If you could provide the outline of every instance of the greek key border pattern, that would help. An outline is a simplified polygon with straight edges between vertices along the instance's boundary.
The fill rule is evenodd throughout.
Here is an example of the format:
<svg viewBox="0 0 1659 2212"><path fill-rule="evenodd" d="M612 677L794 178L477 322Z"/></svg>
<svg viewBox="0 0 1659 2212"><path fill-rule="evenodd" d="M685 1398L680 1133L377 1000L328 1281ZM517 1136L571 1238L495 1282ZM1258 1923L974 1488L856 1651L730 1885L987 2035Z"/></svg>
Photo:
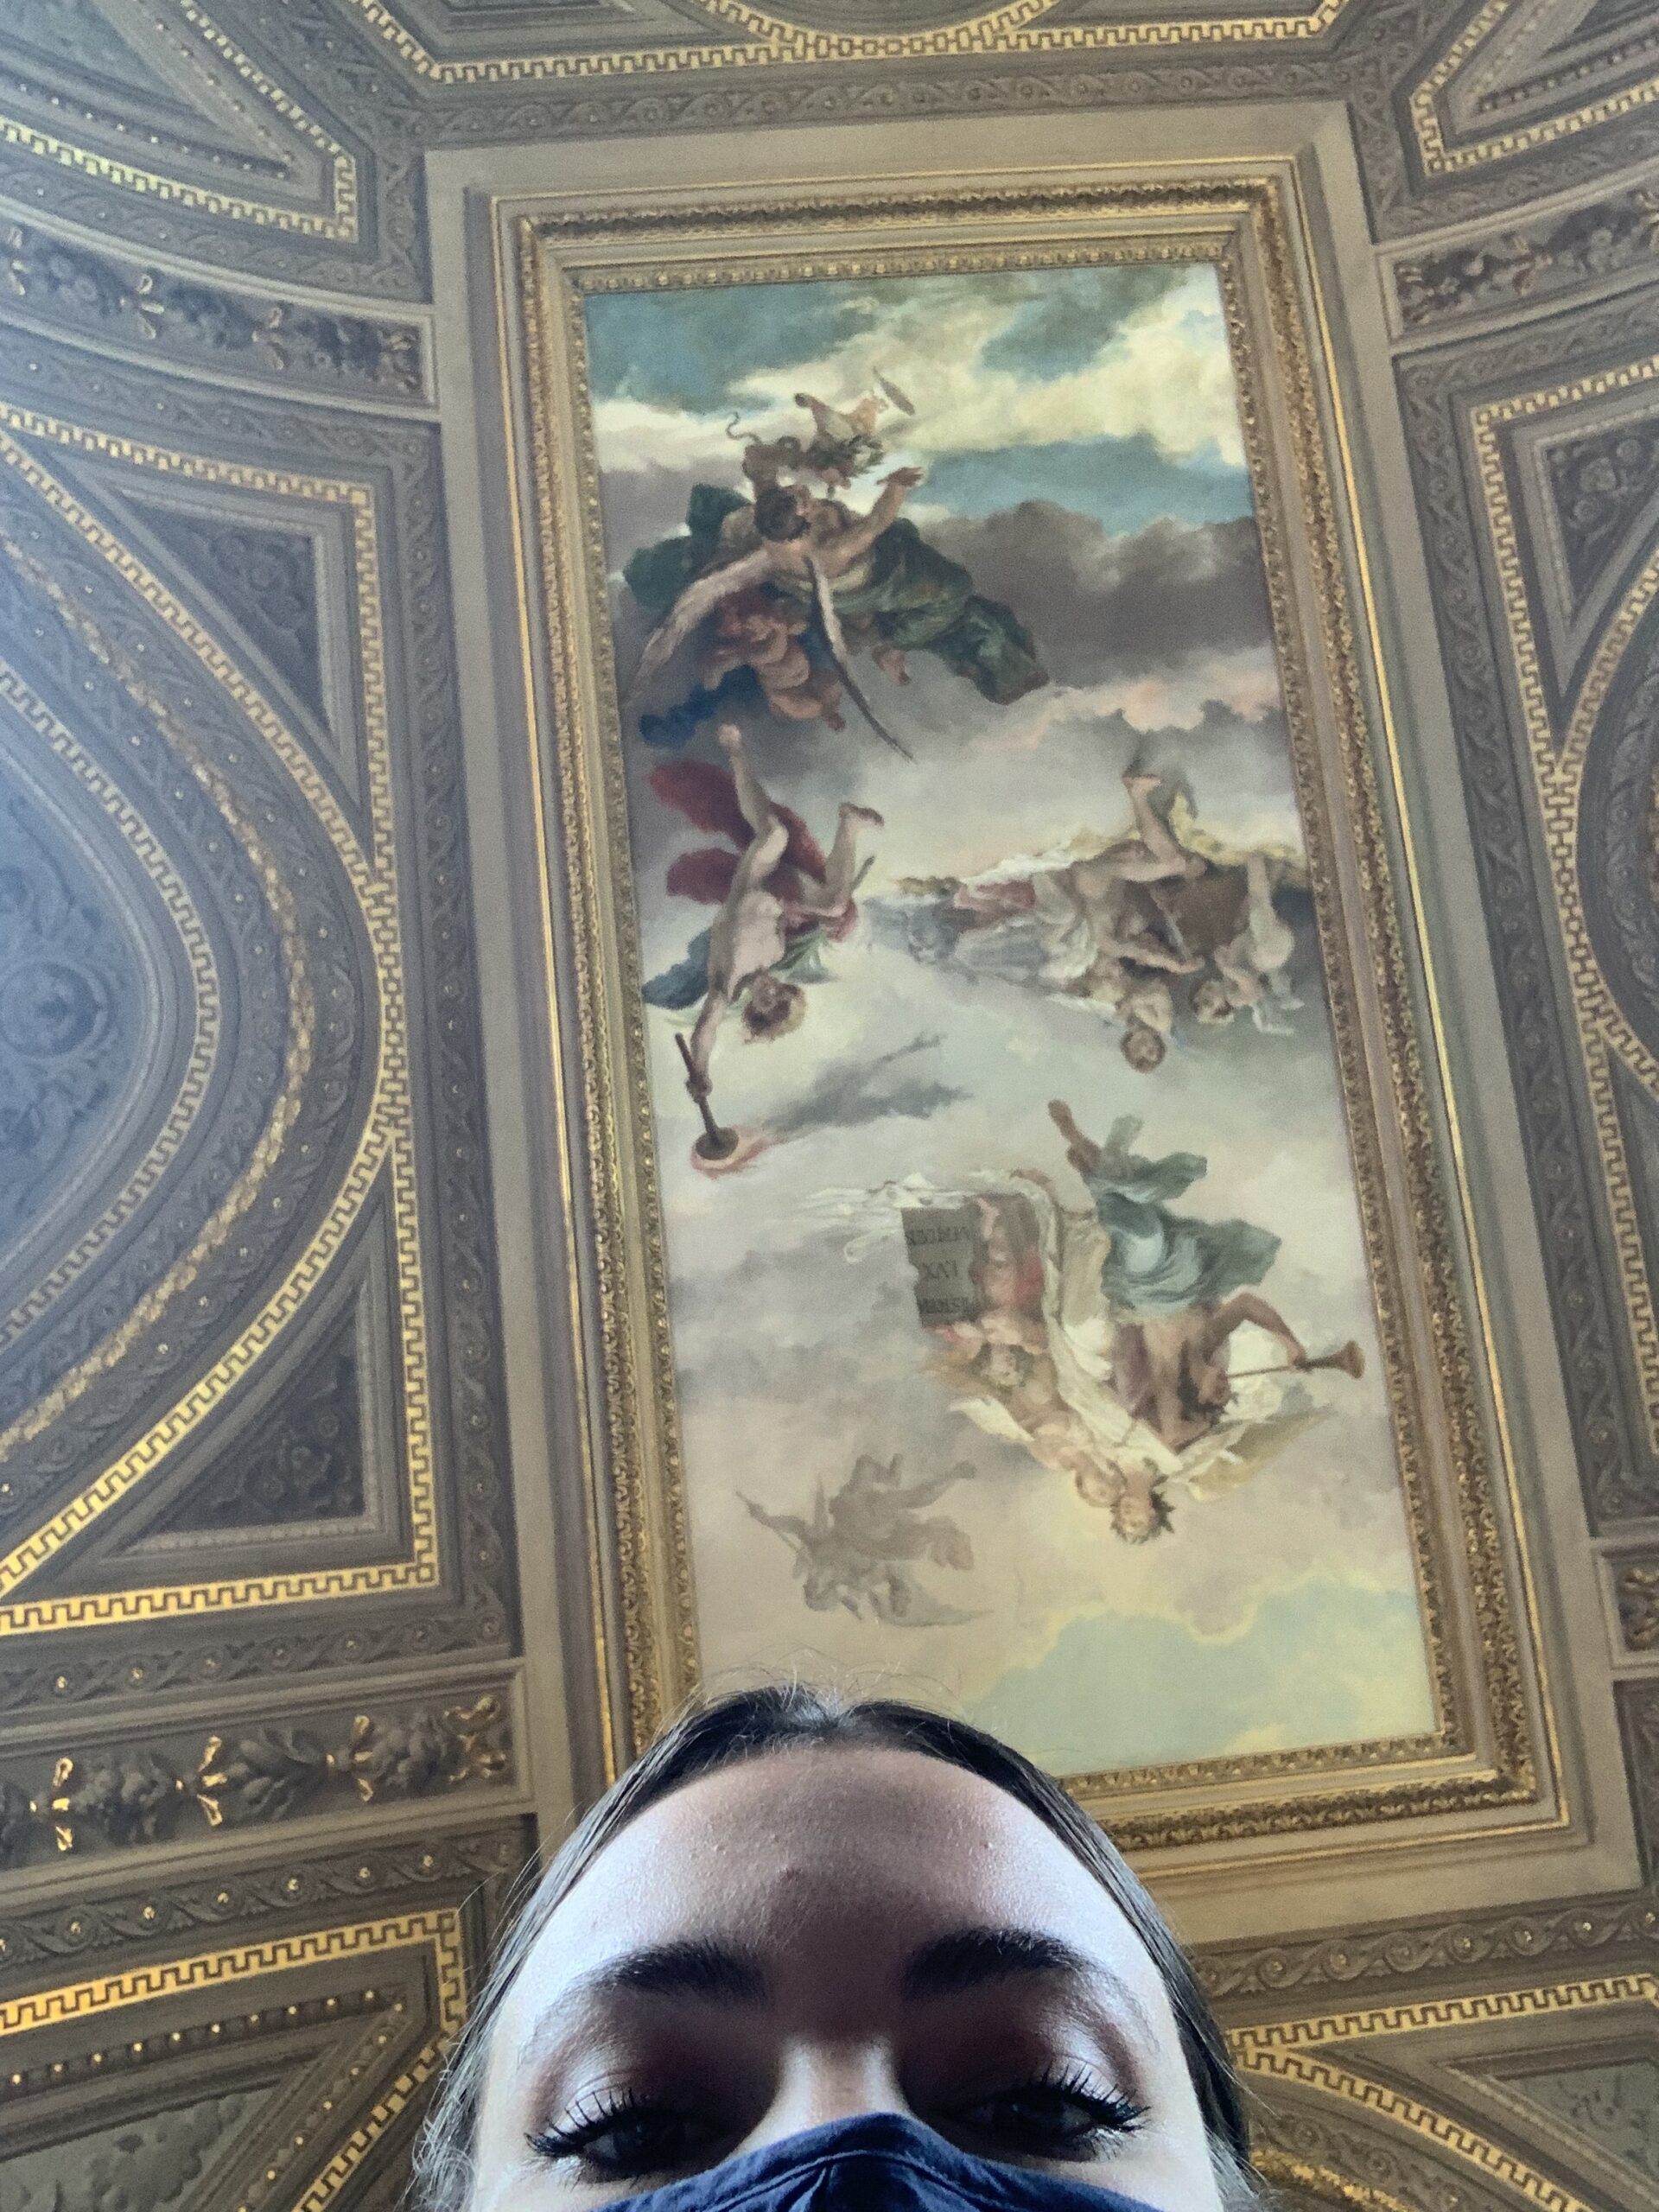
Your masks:
<svg viewBox="0 0 1659 2212"><path fill-rule="evenodd" d="M40 1319L139 1208L176 1154L198 1115L216 1063L222 1030L222 992L212 945L174 864L155 832L104 768L92 758L16 671L0 658L0 696L64 762L118 826L126 849L135 855L150 878L180 939L193 979L194 1030L186 1065L170 1107L140 1165L97 1219L36 1286L0 1319L0 1351Z"/></svg>
<svg viewBox="0 0 1659 2212"><path fill-rule="evenodd" d="M1231 2040L1242 2063L1253 2064L1268 2054L1386 2036L1485 2025L1579 2012L1591 2006L1643 2003L1659 2008L1659 1972L1638 1971L1554 1984L1520 1984L1506 1989L1347 2009L1235 2030Z"/></svg>
<svg viewBox="0 0 1659 2212"><path fill-rule="evenodd" d="M1486 5L1472 18L1411 93L1409 109L1421 160L1429 176L1450 176L1548 147L1659 102L1659 74L1609 92L1573 109L1462 144L1448 142L1441 122L1440 100L1452 80L1501 26L1522 0L1486 0Z"/></svg>
<svg viewBox="0 0 1659 2212"><path fill-rule="evenodd" d="M1652 1446L1659 1450L1659 1319L1612 1084L1611 1064L1616 1058L1649 1094L1659 1099L1659 1059L1643 1045L1620 1009L1595 953L1578 884L1576 860L1585 760L1599 714L1637 626L1659 594L1659 554L1650 557L1606 625L1570 712L1564 742L1556 748L1499 432L1515 422L1532 420L1581 402L1659 382L1659 356L1643 361L1476 406L1470 416L1478 471L1546 847L1631 1343Z"/></svg>
<svg viewBox="0 0 1659 2212"><path fill-rule="evenodd" d="M442 2024L450 2033L460 2025L466 1985L459 1918L453 1909L391 1916L377 1921L288 1935L134 1967L0 2001L0 2036L35 2031L114 2009L308 1967L432 1943L446 1970L441 1985L448 2000Z"/></svg>
<svg viewBox="0 0 1659 2212"><path fill-rule="evenodd" d="M183 1440L279 1337L320 1283L384 1169L391 1178L404 1382L404 1442L411 1541L407 1557L389 1562L16 1602L0 1608L0 1636L430 1586L439 1579L439 1560L423 1262L403 965L378 533L373 493L365 484L213 460L92 431L26 409L0 404L0 454L162 619L259 733L328 836L358 902L372 951L379 999L380 1057L371 1107L341 1189L308 1249L228 1351L117 1462L0 1563L0 1599L15 1591L64 1545L106 1512ZM183 606L8 432L194 480L346 506L354 535L372 849L366 855L325 780L270 703ZM90 642L142 707L167 715L141 675L91 628ZM42 571L35 580L85 634L89 622ZM234 796L221 779L215 802L234 820ZM189 754L189 738L168 717L165 735ZM273 869L264 869L267 891L280 900L288 895ZM273 1158L280 1129L268 1131L261 1156Z"/></svg>
<svg viewBox="0 0 1659 2212"><path fill-rule="evenodd" d="M35 1438L129 1352L193 1278L202 1262L226 1242L254 1202L299 1108L300 1096L313 1061L317 1009L295 900L226 778L142 680L137 677L125 686L207 793L258 880L270 906L288 976L290 1012L282 1084L248 1164L216 1206L190 1249L68 1373L0 1432L0 1458L12 1445ZM100 631L41 562L0 531L0 552L99 658L114 659ZM76 502L41 471L35 487L71 520L85 519ZM0 461L28 477L29 456L0 429ZM4 1594L16 1555L0 1560L0 1596Z"/></svg>
<svg viewBox="0 0 1659 2212"><path fill-rule="evenodd" d="M1408 2132L1489 2180L1508 2188L1543 2212L1599 2212L1599 2209L1550 2178L1510 2150L1392 2084L1378 2082L1324 2051L1380 2037L1492 2025L1636 2005L1659 2007L1659 1974L1637 1972L1553 1985L1527 1985L1499 1991L1355 2010L1232 2030L1228 2041L1243 2075L1313 2090ZM1282 2171L1270 2177L1301 2180L1301 2173ZM1386 2199L1361 2196L1355 2202L1386 2206Z"/></svg>
<svg viewBox="0 0 1659 2212"><path fill-rule="evenodd" d="M240 80L296 134L305 138L322 156L330 183L332 209L327 213L277 205L158 173L96 151L63 136L41 130L15 117L0 114L0 143L45 158L98 181L208 215L248 221L259 226L353 244L359 237L359 186L356 162L347 149L319 126L292 96L270 79L224 34L197 0L175 0L184 18L233 70Z"/></svg>
<svg viewBox="0 0 1659 2212"><path fill-rule="evenodd" d="M395 1951L420 1950L431 1955L437 2006L431 2035L296 2201L292 2212L325 2212L378 2140L441 2066L446 2050L464 2020L468 1995L461 1916L454 1909L441 1909L283 1936L128 1969L0 2003L0 2035L19 2034L103 2016L111 2011L207 1990L234 1988L282 1973L343 1961L381 1958Z"/></svg>
<svg viewBox="0 0 1659 2212"><path fill-rule="evenodd" d="M583 53L551 53L446 60L436 55L400 21L389 0L349 0L364 19L423 80L438 85L510 85L537 81L679 74L704 70L949 58L1043 56L1218 44L1301 41L1322 36L1338 21L1352 0L1321 0L1303 14L1217 16L1152 21L1042 26L1056 0L1011 0L958 23L921 32L838 33L805 28L746 0L701 0L713 21L747 35L742 42L690 43Z"/></svg>
<svg viewBox="0 0 1659 2212"><path fill-rule="evenodd" d="M1321 2093L1406 2130L1474 2169L1484 2178L1497 2182L1546 2212L1600 2212L1599 2208L1554 2183L1513 2152L1406 2092L1375 2082L1332 2061L1288 2052L1271 2062L1246 2063L1246 2073Z"/></svg>

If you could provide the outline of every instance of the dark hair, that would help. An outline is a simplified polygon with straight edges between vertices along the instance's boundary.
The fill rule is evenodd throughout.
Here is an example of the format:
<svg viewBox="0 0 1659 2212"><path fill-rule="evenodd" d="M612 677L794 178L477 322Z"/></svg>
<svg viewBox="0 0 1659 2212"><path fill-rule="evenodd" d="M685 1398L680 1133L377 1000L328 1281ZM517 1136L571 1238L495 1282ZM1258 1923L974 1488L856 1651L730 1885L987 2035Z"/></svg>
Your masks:
<svg viewBox="0 0 1659 2212"><path fill-rule="evenodd" d="M1165 1478L1159 1476L1149 1484L1147 1496L1147 1520L1143 1535L1127 1541L1142 1542L1170 1530L1173 1524L1173 1513L1168 1500ZM1127 1535L1122 1525L1122 1510L1124 1494L1121 1493L1111 1503L1109 1516L1115 1530L1121 1535Z"/></svg>
<svg viewBox="0 0 1659 2212"><path fill-rule="evenodd" d="M672 1726L588 1813L552 1861L505 1936L451 2056L416 2157L415 2212L464 2212L472 2178L472 2155L493 2026L525 1960L559 1904L615 1837L655 1803L705 1775L769 1754L803 1747L879 1747L912 1751L977 1776L1022 1804L1065 1845L1111 1897L1150 1956L1169 1999L1215 2163L1224 2184L1243 2185L1249 2172L1248 2129L1226 2045L1192 1967L1169 1932L1148 1893L1107 1836L1049 1777L995 1738L966 1723L893 1700L849 1700L811 1688L789 1683L738 1692L690 1713Z"/></svg>
<svg viewBox="0 0 1659 2212"><path fill-rule="evenodd" d="M1017 1372L1023 1380L1028 1379L1036 1370L1038 1356L1024 1344L1005 1343L998 1339L991 1339L983 1344L974 1355L970 1363L972 1371L982 1376L988 1376L999 1352L1007 1354L1014 1359Z"/></svg>
<svg viewBox="0 0 1659 2212"><path fill-rule="evenodd" d="M1167 1050L1165 1038L1156 1028L1136 1019L1130 1019L1120 1044L1123 1057L1139 1071L1150 1072L1162 1064Z"/></svg>
<svg viewBox="0 0 1659 2212"><path fill-rule="evenodd" d="M789 542L807 535L810 524L799 510L795 486L773 484L759 490L755 501L754 526L759 535L766 540Z"/></svg>
<svg viewBox="0 0 1659 2212"><path fill-rule="evenodd" d="M770 1012L764 1012L755 1004L753 984L743 1002L741 1020L746 1041L777 1041L799 1027L804 1017L807 1003L803 986L773 976L779 993Z"/></svg>

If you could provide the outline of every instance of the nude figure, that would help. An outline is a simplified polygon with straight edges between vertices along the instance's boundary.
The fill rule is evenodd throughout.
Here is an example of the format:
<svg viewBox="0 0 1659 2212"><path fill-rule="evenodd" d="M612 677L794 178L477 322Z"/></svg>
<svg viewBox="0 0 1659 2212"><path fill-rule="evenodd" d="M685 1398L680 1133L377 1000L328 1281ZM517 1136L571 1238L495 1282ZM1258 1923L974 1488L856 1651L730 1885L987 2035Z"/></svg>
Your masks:
<svg viewBox="0 0 1659 2212"><path fill-rule="evenodd" d="M921 469L909 467L894 470L886 478L868 514L860 518L835 499L818 497L805 485L776 486L760 493L755 503L754 526L765 552L767 572L781 577L807 578L813 566L833 582L846 581L899 516L908 496L924 480Z"/></svg>
<svg viewBox="0 0 1659 2212"><path fill-rule="evenodd" d="M1246 899L1244 925L1232 938L1217 947L1211 956L1217 972L1195 987L1191 1002L1196 1018L1210 1025L1226 1024L1239 1012L1249 1011L1255 1026L1265 1032L1283 1031L1283 1025L1274 1020L1274 1008L1294 1012L1300 1003L1291 994L1286 974L1295 949L1294 934L1274 907L1273 875L1266 857L1254 853L1244 862Z"/></svg>
<svg viewBox="0 0 1659 2212"><path fill-rule="evenodd" d="M731 670L744 665L753 671L771 708L784 719L803 721L821 720L834 732L846 727L839 709L843 688L831 668L814 664L800 640L811 625L808 610L761 588L738 594L722 602L714 619L715 640L702 663L701 681L711 689Z"/></svg>
<svg viewBox="0 0 1659 2212"><path fill-rule="evenodd" d="M754 773L740 729L726 723L715 734L731 764L740 809L753 836L739 857L731 887L711 926L708 957L708 988L691 1035L689 1088L695 1097L709 1096L709 1068L716 1034L726 1014L741 998L744 1030L750 1040L771 1040L789 1033L804 1019L807 998L801 986L772 972L785 957L789 911L768 883L788 849L789 828ZM851 901L856 876L856 842L861 826L882 827L882 817L871 809L843 802L822 884L796 899L794 912L830 923L842 918Z"/></svg>

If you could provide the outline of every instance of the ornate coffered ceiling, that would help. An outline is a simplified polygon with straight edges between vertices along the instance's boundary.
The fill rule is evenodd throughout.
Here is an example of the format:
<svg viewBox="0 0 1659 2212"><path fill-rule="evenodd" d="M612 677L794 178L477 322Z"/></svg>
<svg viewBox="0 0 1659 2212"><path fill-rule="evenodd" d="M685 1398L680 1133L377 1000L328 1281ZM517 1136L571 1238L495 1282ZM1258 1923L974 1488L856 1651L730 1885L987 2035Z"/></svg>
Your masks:
<svg viewBox="0 0 1659 2212"><path fill-rule="evenodd" d="M480 481L505 481L491 196L546 203L654 149L810 173L905 174L1001 129L1027 171L1211 133L1249 160L1354 181L1308 201L1375 346L1340 374L1366 383L1399 466L1356 486L1427 575L1416 634L1382 640L1450 700L1433 735L1473 869L1425 892L1495 979L1484 1080L1507 1152L1465 1160L1470 1202L1528 1267L1486 1288L1522 1389L1483 1412L1538 1563L1540 1675L1560 1723L1560 1791L1530 1831L1405 1853L1374 1834L1327 1866L1261 1879L1224 1848L1155 1869L1202 1944L1288 2202L1387 2208L1659 2205L1659 920L1654 868L1659 636L1659 31L1633 0L1335 0L1212 10L1101 0L11 0L0 27L0 2186L25 2207L391 2207L421 2098L512 1872L614 1759L585 1546L597 1417L582 1399L581 1256L555 1230L571 1179L541 1003L540 888L506 868L487 794L536 675L454 533Z"/></svg>

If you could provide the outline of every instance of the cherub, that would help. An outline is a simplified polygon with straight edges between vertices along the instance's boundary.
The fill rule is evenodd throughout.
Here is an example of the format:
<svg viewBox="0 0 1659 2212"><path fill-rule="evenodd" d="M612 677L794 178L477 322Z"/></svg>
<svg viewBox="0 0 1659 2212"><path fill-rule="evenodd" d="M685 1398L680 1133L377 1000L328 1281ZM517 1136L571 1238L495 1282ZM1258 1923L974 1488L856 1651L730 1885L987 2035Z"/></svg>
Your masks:
<svg viewBox="0 0 1659 2212"><path fill-rule="evenodd" d="M846 727L839 709L843 688L831 668L813 662L800 640L811 625L807 609L761 588L740 592L722 601L714 619L714 642L702 658L700 680L712 690L731 670L745 666L753 671L771 708L784 719L803 721L821 720L834 732Z"/></svg>
<svg viewBox="0 0 1659 2212"><path fill-rule="evenodd" d="M899 517L906 498L922 481L922 472L908 467L891 473L868 515L857 518L834 499L820 499L806 485L772 483L762 486L747 518L753 542L687 586L648 640L631 689L637 693L651 683L696 629L733 596L770 585L783 588L805 607L823 608L836 585L856 568ZM722 541L730 547L734 533L726 528Z"/></svg>
<svg viewBox="0 0 1659 2212"><path fill-rule="evenodd" d="M798 1027L807 1011L804 989L786 973L792 954L824 935L842 935L853 918L860 830L883 825L875 810L848 802L840 810L836 836L826 858L798 817L774 803L753 771L741 730L728 723L715 734L732 766L729 784L699 763L679 762L655 772L652 786L706 828L719 821L738 851L687 856L698 866L671 868L669 888L720 899L719 912L686 964L646 987L647 1001L680 1009L702 998L688 1049L693 1097L708 1097L715 1041L727 1014L740 1007L744 1035L751 1041L777 1040ZM724 893L705 889L703 862L717 866ZM688 968L698 969L688 998L683 990ZM708 810L718 786L719 814Z"/></svg>
<svg viewBox="0 0 1659 2212"><path fill-rule="evenodd" d="M888 406L902 404L905 412L913 414L914 408L883 378L886 397L868 393L849 410L836 409L807 392L796 394L796 404L812 415L816 432L809 442L791 433L770 441L738 430L735 414L728 427L728 437L746 439L741 463L744 474L757 491L779 484L785 476L812 478L832 492L849 486L855 477L880 464L886 455L883 442L875 434L877 421Z"/></svg>
<svg viewBox="0 0 1659 2212"><path fill-rule="evenodd" d="M817 431L804 457L805 468L832 489L849 486L854 477L880 463L886 450L874 429L886 404L880 397L868 393L849 410L836 410L808 392L796 394L796 404L810 411Z"/></svg>
<svg viewBox="0 0 1659 2212"><path fill-rule="evenodd" d="M960 1525L941 1515L925 1517L921 1510L934 1503L955 1484L975 1478L973 1465L962 1462L937 1475L906 1483L900 1456L886 1462L861 1453L846 1483L831 1497L817 1485L811 1522L798 1515L773 1514L750 1499L742 1500L752 1517L791 1545L806 1605L817 1611L844 1608L859 1619L869 1615L889 1624L913 1627L956 1624L976 1616L934 1598L912 1572L912 1561L966 1573L975 1566L970 1539Z"/></svg>
<svg viewBox="0 0 1659 2212"><path fill-rule="evenodd" d="M1111 1356L1114 1389L1125 1410L1148 1427L1168 1449L1178 1452L1211 1433L1226 1413L1232 1396L1230 1339L1248 1323L1276 1338L1288 1368L1306 1369L1309 1355L1286 1320L1255 1289L1278 1257L1279 1238L1243 1220L1211 1221L1175 1214L1168 1204L1205 1174L1207 1163L1197 1154L1177 1153L1155 1160L1129 1151L1141 1124L1132 1116L1121 1117L1102 1145L1084 1135L1069 1106L1057 1099L1048 1111L1066 1144L1068 1160L1088 1189L1101 1225L1111 1237L1100 1278L1103 1302L1117 1319Z"/></svg>
<svg viewBox="0 0 1659 2212"><path fill-rule="evenodd" d="M628 693L635 699L663 672L683 644L732 596L767 588L816 615L825 648L850 698L884 740L902 753L907 749L877 721L849 667L849 632L866 642L887 674L902 682L908 652L925 650L999 706L1012 703L1049 681L1030 634L1008 607L976 594L969 572L932 545L900 511L922 479L922 471L906 467L890 473L868 512L861 515L803 483L766 482L752 501L701 485L694 489L685 532L637 552L625 566L625 576L642 606L665 610L648 639Z"/></svg>
<svg viewBox="0 0 1659 2212"><path fill-rule="evenodd" d="M1169 943L1152 895L1171 884L1179 888L1205 874L1209 863L1181 846L1151 802L1163 779L1133 767L1122 779L1134 822L1131 834L1051 867L1034 862L1031 874L1002 875L972 882L948 880L950 907L970 926L989 929L1027 917L1045 944L1044 979L1069 996L1083 998L1108 1009L1122 1026L1122 1051L1136 1072L1150 1073L1163 1062L1176 1017L1168 977L1198 975L1204 961Z"/></svg>

